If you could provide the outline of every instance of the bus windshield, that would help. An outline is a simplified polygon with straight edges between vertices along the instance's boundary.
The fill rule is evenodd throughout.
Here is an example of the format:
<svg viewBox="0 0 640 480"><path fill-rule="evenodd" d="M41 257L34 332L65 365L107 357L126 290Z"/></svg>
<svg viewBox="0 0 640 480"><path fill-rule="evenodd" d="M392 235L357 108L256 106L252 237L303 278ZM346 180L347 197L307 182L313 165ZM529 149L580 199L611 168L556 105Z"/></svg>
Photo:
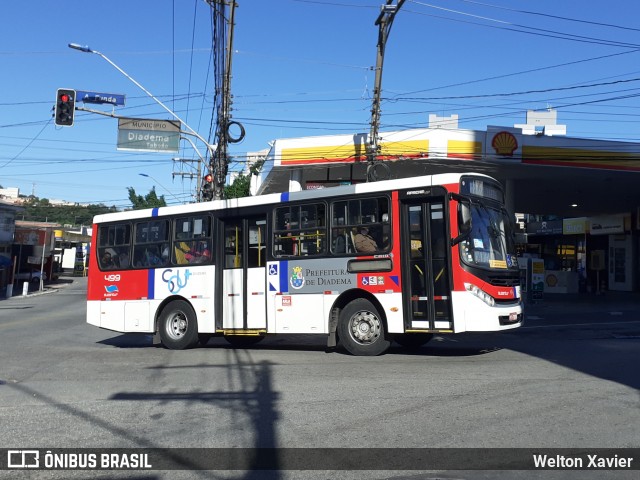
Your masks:
<svg viewBox="0 0 640 480"><path fill-rule="evenodd" d="M461 242L461 254L463 262L471 266L494 269L518 269L515 245L512 228L512 224L505 210L492 207L479 200L474 200L470 206L472 228L469 233Z"/></svg>

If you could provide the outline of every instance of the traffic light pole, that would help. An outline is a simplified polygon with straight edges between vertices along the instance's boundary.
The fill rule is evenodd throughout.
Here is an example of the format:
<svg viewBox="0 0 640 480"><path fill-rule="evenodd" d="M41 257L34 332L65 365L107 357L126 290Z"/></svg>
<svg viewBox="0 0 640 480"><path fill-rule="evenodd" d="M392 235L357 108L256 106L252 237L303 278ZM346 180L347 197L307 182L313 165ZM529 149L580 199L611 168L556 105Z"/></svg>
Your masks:
<svg viewBox="0 0 640 480"><path fill-rule="evenodd" d="M82 52L95 54L101 57L110 64L151 98L177 120L189 130L189 132L180 132L183 134L193 135L197 138L206 146L210 156L210 158L213 158L217 147L217 145L211 145L174 112L138 82L105 55L99 51L93 50L87 46L83 46L75 43L69 43L68 46L73 49L78 50ZM190 142L195 151L201 156L194 143Z"/></svg>

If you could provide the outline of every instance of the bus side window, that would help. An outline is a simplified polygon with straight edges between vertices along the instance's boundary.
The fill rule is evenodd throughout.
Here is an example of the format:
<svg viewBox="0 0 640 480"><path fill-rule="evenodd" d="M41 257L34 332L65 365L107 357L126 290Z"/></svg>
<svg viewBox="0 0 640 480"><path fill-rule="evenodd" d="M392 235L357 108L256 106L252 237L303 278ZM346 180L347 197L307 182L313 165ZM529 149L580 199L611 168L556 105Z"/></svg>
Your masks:
<svg viewBox="0 0 640 480"><path fill-rule="evenodd" d="M125 269L129 267L129 255L131 240L131 227L129 223L119 223L121 224L100 225L98 233L98 240L97 259L100 269L104 270Z"/></svg>
<svg viewBox="0 0 640 480"><path fill-rule="evenodd" d="M274 213L273 253L275 257L320 255L326 253L327 248L326 207L324 203L312 203L314 204L296 205L275 208Z"/></svg>
<svg viewBox="0 0 640 480"><path fill-rule="evenodd" d="M362 244L363 234L360 227L367 227L366 235L370 238L368 247L361 246L365 252L370 253L388 251L391 245L391 226L389 216L390 204L388 196L381 196L370 198L336 201L331 204L331 252L336 255L347 253L354 253L358 250L355 243L356 236ZM344 234L344 243L341 238Z"/></svg>
<svg viewBox="0 0 640 480"><path fill-rule="evenodd" d="M238 268L242 266L243 245L242 244L242 228L240 222L236 224L228 223L225 227L224 250L224 258L225 256L224 268L230 269L231 268Z"/></svg>
<svg viewBox="0 0 640 480"><path fill-rule="evenodd" d="M195 263L207 263L211 261L211 251L214 245L211 236L211 224L210 217L204 213L192 216L179 218L174 221L174 229L172 246L170 250L171 254L171 262L178 266Z"/></svg>

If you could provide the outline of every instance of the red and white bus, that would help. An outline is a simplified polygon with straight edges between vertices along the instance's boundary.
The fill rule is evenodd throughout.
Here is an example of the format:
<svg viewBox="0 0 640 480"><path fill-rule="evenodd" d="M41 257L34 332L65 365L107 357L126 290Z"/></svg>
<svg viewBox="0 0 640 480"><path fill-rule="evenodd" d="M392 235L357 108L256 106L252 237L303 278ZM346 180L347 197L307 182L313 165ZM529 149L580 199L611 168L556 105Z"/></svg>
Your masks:
<svg viewBox="0 0 640 480"><path fill-rule="evenodd" d="M425 343L436 333L499 331L519 327L524 323L512 222L504 207L504 193L499 183L487 176L475 174L442 174L295 192L100 215L94 218L88 289L87 323L118 332L142 332L156 335L167 349L184 349L206 342L213 336L223 336L233 345L248 345L270 334L318 334L327 336L329 346L340 345L354 355L377 355L385 352L393 340L410 347Z"/></svg>

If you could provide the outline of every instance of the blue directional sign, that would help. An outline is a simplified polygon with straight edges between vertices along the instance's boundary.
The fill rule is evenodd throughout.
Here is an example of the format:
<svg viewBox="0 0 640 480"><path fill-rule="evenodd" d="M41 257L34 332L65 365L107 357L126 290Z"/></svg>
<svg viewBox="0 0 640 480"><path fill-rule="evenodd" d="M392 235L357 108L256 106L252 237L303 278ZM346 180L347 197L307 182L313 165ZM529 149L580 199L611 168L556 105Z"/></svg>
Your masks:
<svg viewBox="0 0 640 480"><path fill-rule="evenodd" d="M125 95L121 94L104 93L92 92L76 90L76 102L90 103L95 104L109 104L117 106L125 106Z"/></svg>

